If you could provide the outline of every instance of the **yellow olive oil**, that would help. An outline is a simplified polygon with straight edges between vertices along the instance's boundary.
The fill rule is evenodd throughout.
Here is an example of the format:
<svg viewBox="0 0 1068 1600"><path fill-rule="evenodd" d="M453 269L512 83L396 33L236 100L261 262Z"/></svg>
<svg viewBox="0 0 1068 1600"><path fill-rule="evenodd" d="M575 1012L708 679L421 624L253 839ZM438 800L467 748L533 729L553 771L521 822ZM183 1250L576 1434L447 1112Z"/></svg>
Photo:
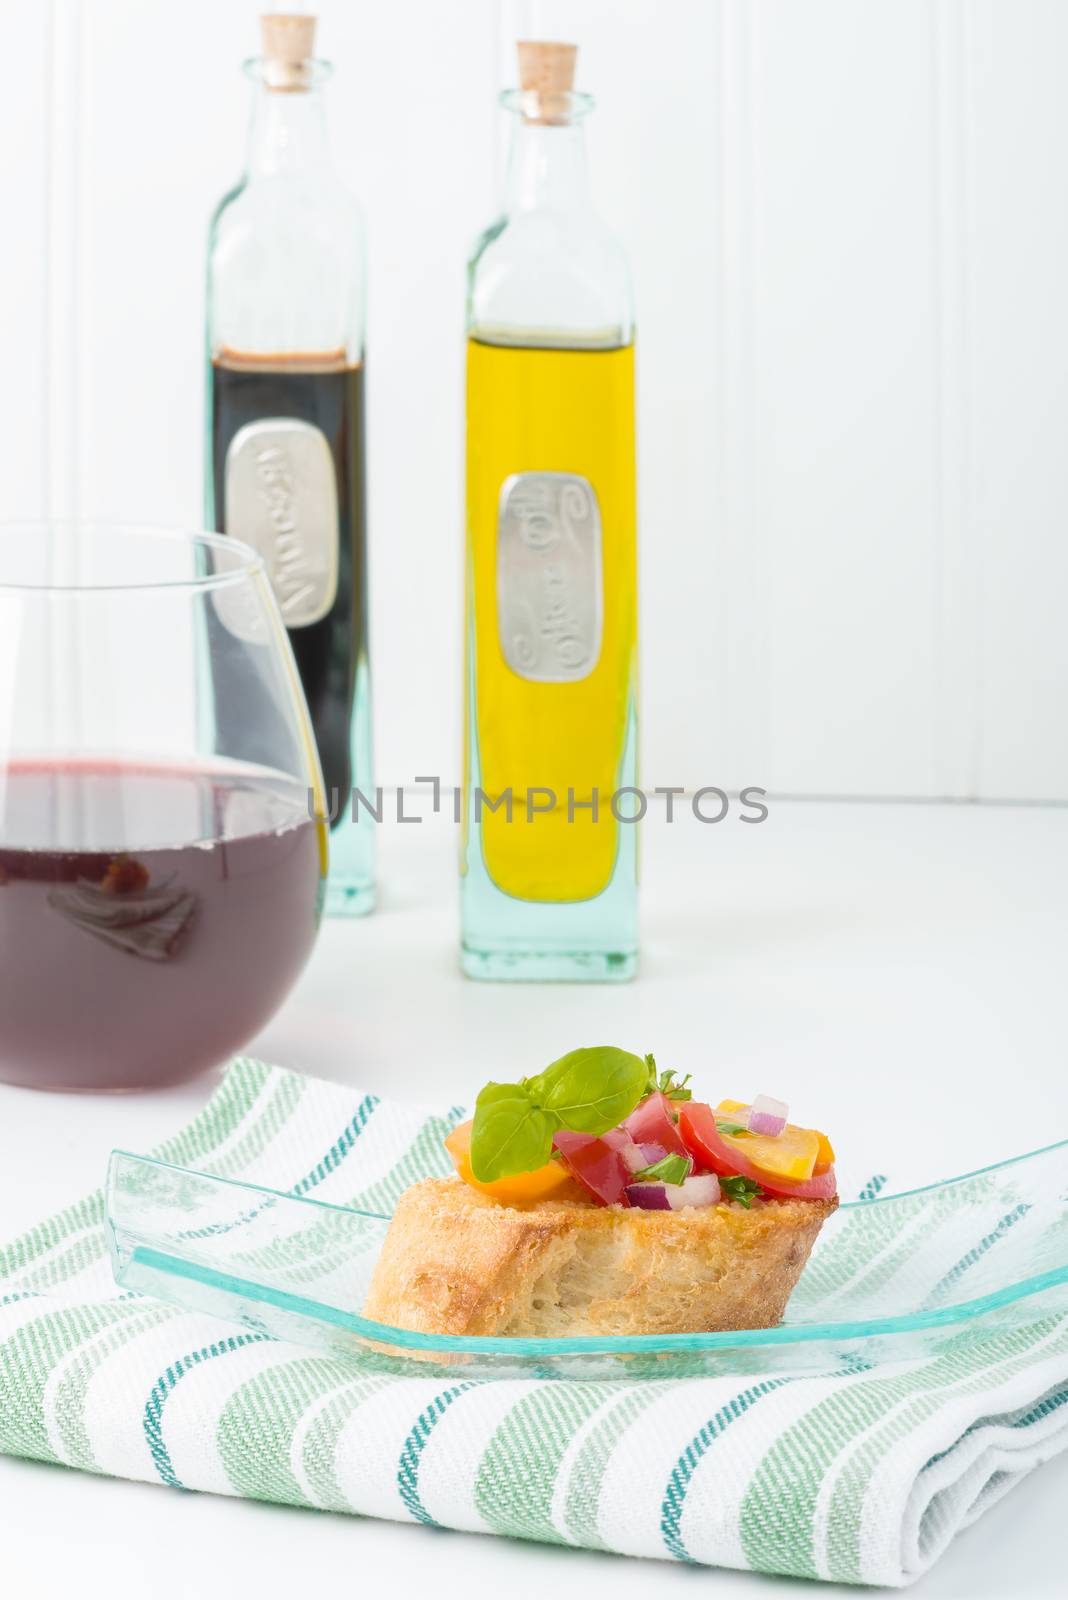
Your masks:
<svg viewBox="0 0 1068 1600"><path fill-rule="evenodd" d="M468 676L465 778L468 845L480 844L482 864L496 890L519 901L567 903L590 900L607 890L616 867L623 828L611 807L618 788L636 781L624 768L624 749L633 748L637 623L634 345L549 347L469 339L467 363L467 532Z"/></svg>

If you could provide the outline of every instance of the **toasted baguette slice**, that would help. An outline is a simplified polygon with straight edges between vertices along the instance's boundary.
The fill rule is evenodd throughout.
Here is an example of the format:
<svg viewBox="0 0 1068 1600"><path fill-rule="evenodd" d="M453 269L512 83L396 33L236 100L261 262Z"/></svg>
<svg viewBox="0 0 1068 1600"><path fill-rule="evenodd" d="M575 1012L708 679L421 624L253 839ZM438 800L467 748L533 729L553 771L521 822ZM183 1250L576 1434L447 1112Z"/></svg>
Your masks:
<svg viewBox="0 0 1068 1600"><path fill-rule="evenodd" d="M778 1323L822 1224L839 1202L764 1199L748 1210L734 1203L670 1212L601 1206L572 1201L549 1201L524 1209L506 1207L456 1178L424 1180L408 1189L398 1202L362 1313L370 1319L411 1330L435 1334L544 1336L658 1334L767 1327Z"/></svg>

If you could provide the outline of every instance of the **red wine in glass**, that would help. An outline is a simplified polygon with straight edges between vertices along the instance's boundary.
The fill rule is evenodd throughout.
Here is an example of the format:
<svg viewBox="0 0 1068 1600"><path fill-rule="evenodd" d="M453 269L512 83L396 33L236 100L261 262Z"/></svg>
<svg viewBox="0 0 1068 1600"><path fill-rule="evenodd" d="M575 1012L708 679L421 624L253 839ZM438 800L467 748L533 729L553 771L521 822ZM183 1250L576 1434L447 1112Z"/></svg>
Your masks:
<svg viewBox="0 0 1068 1600"><path fill-rule="evenodd" d="M308 793L296 779L236 761L201 766L132 764L86 757L67 761L19 759L0 770L0 1080L40 1088L119 1090L163 1085L223 1061L240 1048L270 1019L304 965L316 938L323 893L322 828L309 816Z"/></svg>

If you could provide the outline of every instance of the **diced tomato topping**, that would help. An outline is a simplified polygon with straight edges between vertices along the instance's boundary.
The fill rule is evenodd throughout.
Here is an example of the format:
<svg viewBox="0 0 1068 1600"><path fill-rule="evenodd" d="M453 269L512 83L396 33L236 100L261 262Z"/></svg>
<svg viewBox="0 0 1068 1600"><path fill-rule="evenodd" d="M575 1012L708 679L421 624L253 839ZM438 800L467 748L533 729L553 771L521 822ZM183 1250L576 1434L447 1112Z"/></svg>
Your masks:
<svg viewBox="0 0 1068 1600"><path fill-rule="evenodd" d="M817 1131L817 1138L819 1142L819 1148L814 1169L814 1175L822 1174L834 1165L835 1159L835 1153L830 1141L825 1134Z"/></svg>
<svg viewBox="0 0 1068 1600"><path fill-rule="evenodd" d="M806 1160L811 1150L811 1141L815 1138L815 1162L811 1173L826 1173L828 1166L835 1166L835 1149L825 1133L820 1133L819 1128L797 1128L789 1122L770 1144L763 1142L757 1146L755 1133L748 1136L743 1153L766 1171L777 1171L780 1177L798 1181L812 1175L804 1171L789 1171L787 1165L802 1156ZM746 1112L750 1109L744 1101L732 1101L726 1100L716 1105L716 1117L732 1123L732 1112ZM763 1159L771 1154L771 1163Z"/></svg>
<svg viewBox="0 0 1068 1600"><path fill-rule="evenodd" d="M581 1192L561 1163L553 1160L533 1171L516 1174L488 1183L481 1183L474 1176L470 1159L472 1121L468 1120L454 1128L445 1140L445 1145L461 1178L468 1184L507 1206L532 1205L551 1199L557 1200L581 1198Z"/></svg>
<svg viewBox="0 0 1068 1600"><path fill-rule="evenodd" d="M801 1199L831 1199L836 1192L836 1180L833 1166L804 1180L791 1180L766 1171L747 1158L739 1148L742 1140L729 1140L717 1130L715 1114L708 1104L695 1102L681 1104L679 1115L679 1130L688 1152L700 1166L721 1176L735 1175L749 1178L771 1195Z"/></svg>
<svg viewBox="0 0 1068 1600"><path fill-rule="evenodd" d="M631 1180L631 1173L618 1149L604 1139L560 1129L554 1136L554 1145L560 1152L565 1166L575 1179L600 1203L606 1205L617 1203L627 1206L626 1187Z"/></svg>
<svg viewBox="0 0 1068 1600"><path fill-rule="evenodd" d="M747 1125L751 1108L745 1103L733 1100L721 1100L714 1110L720 1125L719 1130L729 1149L738 1151L753 1164L769 1175L792 1182L807 1181L813 1174L820 1150L820 1136L816 1131L789 1123L776 1135L749 1133ZM743 1131L735 1135L725 1132L723 1125L740 1122Z"/></svg>
<svg viewBox="0 0 1068 1600"><path fill-rule="evenodd" d="M660 1091L653 1091L624 1122L623 1127L636 1144L659 1144L667 1153L685 1155L690 1154L680 1133L673 1114L673 1104Z"/></svg>

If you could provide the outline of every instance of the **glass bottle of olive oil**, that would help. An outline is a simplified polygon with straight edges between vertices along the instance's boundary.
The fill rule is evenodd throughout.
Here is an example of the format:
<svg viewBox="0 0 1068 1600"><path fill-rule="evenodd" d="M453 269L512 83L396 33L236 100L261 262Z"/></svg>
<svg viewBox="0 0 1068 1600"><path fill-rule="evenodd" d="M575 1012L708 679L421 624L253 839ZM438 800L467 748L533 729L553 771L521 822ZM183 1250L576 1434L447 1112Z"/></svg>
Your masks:
<svg viewBox="0 0 1068 1600"><path fill-rule="evenodd" d="M623 252L591 208L582 125L594 102L573 89L575 47L541 42L519 45L521 88L502 97L515 119L504 216L481 236L469 268L467 386L466 672L462 940L464 972L484 979L613 980L633 976L637 961L636 786L637 607L634 334L629 274Z"/></svg>

